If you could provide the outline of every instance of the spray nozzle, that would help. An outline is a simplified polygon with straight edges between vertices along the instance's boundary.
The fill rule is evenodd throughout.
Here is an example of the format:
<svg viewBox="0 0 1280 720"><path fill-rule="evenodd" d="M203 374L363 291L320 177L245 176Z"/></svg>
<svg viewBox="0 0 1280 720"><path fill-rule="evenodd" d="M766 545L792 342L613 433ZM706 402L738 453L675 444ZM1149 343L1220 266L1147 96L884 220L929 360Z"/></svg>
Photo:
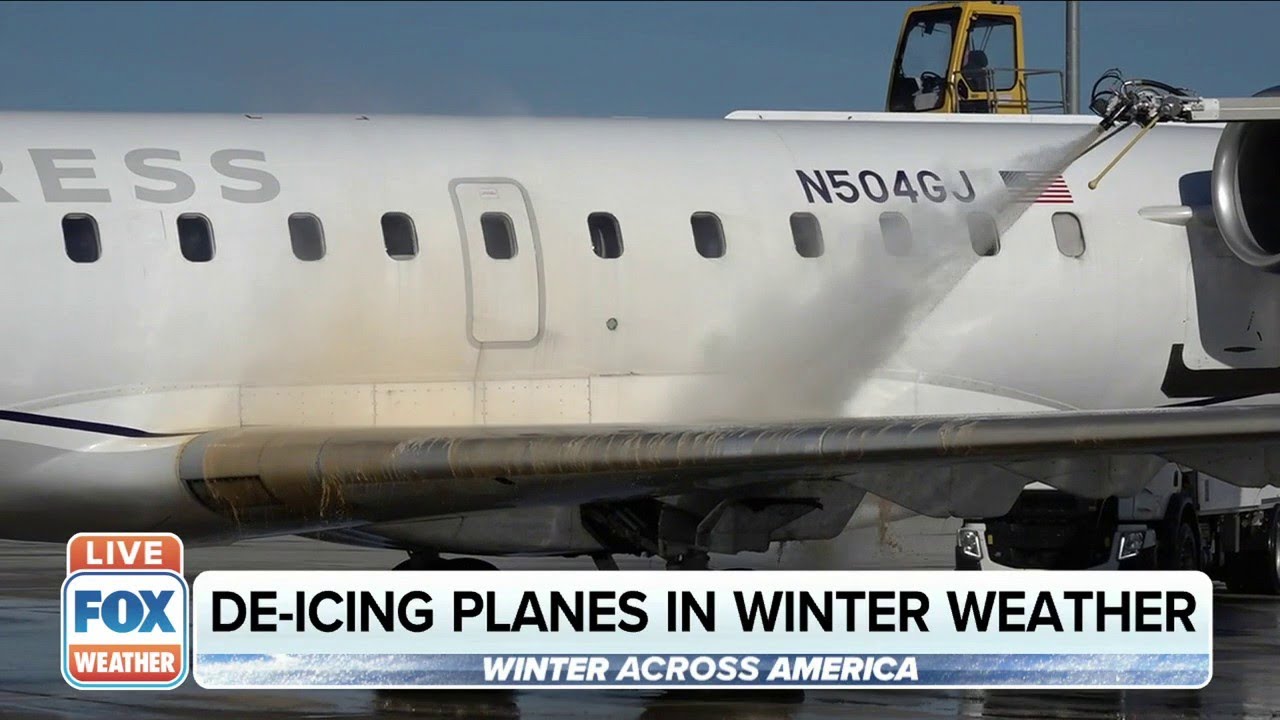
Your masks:
<svg viewBox="0 0 1280 720"><path fill-rule="evenodd" d="M1140 125L1139 131L1087 186L1091 189L1096 189L1105 175L1158 123L1188 119L1189 108L1200 100L1192 91L1153 80L1140 78L1126 79L1119 69L1113 68L1102 75L1093 86L1090 109L1102 118L1098 128L1105 135L1086 149L1081 155L1099 146L1131 125Z"/></svg>
<svg viewBox="0 0 1280 720"><path fill-rule="evenodd" d="M1140 78L1126 79L1119 69L1113 68L1102 75L1093 87L1090 108L1102 118L1101 126L1105 131L1119 123L1134 123L1144 126L1154 123L1185 119L1189 106L1200 99L1192 91L1155 80Z"/></svg>

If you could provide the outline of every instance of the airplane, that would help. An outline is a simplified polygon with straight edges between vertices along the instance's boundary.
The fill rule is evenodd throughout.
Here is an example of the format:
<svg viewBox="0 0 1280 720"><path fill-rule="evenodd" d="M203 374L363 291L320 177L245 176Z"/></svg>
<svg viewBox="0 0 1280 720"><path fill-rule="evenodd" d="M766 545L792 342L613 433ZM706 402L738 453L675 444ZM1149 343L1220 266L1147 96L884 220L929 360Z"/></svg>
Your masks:
<svg viewBox="0 0 1280 720"><path fill-rule="evenodd" d="M410 552L403 569L490 569L478 556L588 556L607 569L616 555L655 555L674 569L705 569L711 553L733 555L839 536L869 496L929 517L992 517L1007 511L1026 484L1037 482L1085 497L1130 496L1170 461L1246 487L1275 483L1280 388L1275 221L1263 199L1273 192L1274 123L1152 124L1099 186L1105 125L1090 115L738 112L720 120L66 113L0 113L0 214L10 239L0 251L0 328L9 349L0 359L0 537L56 542L82 531L174 531L192 545L289 534Z"/></svg>
<svg viewBox="0 0 1280 720"><path fill-rule="evenodd" d="M1217 230L1189 218L1241 191L1245 228L1270 221L1253 201L1273 180L1256 166L1265 153L1237 153L1238 176L1211 173L1221 139L1271 139L1195 125L1156 127L1096 192L1085 185L1106 159L1095 152L1064 166L1098 135L1093 117L854 115L783 120L622 120L5 113L0 205L12 237L3 256L3 333L10 349L0 361L0 533L9 538L57 541L85 530L174 530L193 543L294 533L422 551L485 554L655 553L673 561L837 534L867 491L929 516L998 515L1031 480L1089 496L1125 494L1171 457L1244 486L1270 481L1280 343L1272 334L1278 277L1239 260ZM1018 179L1048 175L1051 185L1018 185ZM1260 405L1217 405L1247 396Z"/></svg>

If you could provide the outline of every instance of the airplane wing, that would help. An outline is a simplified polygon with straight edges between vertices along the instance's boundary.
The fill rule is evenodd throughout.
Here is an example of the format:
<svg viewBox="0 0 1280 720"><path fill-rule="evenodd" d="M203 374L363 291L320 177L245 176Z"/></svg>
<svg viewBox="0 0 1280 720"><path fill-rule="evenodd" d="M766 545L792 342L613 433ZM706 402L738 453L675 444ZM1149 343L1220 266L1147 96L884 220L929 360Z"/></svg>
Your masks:
<svg viewBox="0 0 1280 720"><path fill-rule="evenodd" d="M356 429L253 427L218 430L198 435L185 445L178 465L182 479L203 503L243 524L284 532L304 532L400 519L437 517L498 508L615 502L699 493L712 497L767 498L785 496L802 503L806 487L840 485L874 493L920 513L938 516L994 516L1006 513L1025 484L1038 481L1081 496L1135 495L1165 461L1173 460L1242 486L1280 485L1280 406L1237 405L1120 411L1080 411L1006 415L876 418L778 424L674 428L616 426Z"/></svg>

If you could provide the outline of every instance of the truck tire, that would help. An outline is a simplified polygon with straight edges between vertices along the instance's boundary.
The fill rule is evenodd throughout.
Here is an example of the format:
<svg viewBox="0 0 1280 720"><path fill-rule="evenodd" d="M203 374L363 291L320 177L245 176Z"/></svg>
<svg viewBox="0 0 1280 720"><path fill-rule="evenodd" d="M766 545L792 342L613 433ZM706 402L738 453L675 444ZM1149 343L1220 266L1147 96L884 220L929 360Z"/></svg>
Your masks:
<svg viewBox="0 0 1280 720"><path fill-rule="evenodd" d="M1175 537L1174 554L1171 569L1182 570L1200 570L1200 550L1198 534L1191 523L1179 522Z"/></svg>
<svg viewBox="0 0 1280 720"><path fill-rule="evenodd" d="M1280 506L1276 506L1267 511L1266 515L1265 528L1266 535L1263 549L1259 556L1256 574L1260 591L1269 594L1280 594Z"/></svg>
<svg viewBox="0 0 1280 720"><path fill-rule="evenodd" d="M1158 567L1163 570L1199 570L1201 566L1201 548L1198 531L1194 517L1190 512L1184 512L1186 504L1175 504L1170 509L1159 544Z"/></svg>

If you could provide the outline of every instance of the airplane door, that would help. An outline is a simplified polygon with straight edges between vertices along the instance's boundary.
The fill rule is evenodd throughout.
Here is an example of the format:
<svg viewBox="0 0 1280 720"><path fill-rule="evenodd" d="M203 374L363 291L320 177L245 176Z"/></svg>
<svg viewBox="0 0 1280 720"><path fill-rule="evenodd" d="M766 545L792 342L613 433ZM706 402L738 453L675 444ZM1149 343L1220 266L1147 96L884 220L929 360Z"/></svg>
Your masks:
<svg viewBox="0 0 1280 720"><path fill-rule="evenodd" d="M538 339L543 323L543 293L540 248L527 195L517 182L505 179L485 180L455 180L452 189L462 235L463 253L467 276L469 334L475 343L532 343Z"/></svg>

